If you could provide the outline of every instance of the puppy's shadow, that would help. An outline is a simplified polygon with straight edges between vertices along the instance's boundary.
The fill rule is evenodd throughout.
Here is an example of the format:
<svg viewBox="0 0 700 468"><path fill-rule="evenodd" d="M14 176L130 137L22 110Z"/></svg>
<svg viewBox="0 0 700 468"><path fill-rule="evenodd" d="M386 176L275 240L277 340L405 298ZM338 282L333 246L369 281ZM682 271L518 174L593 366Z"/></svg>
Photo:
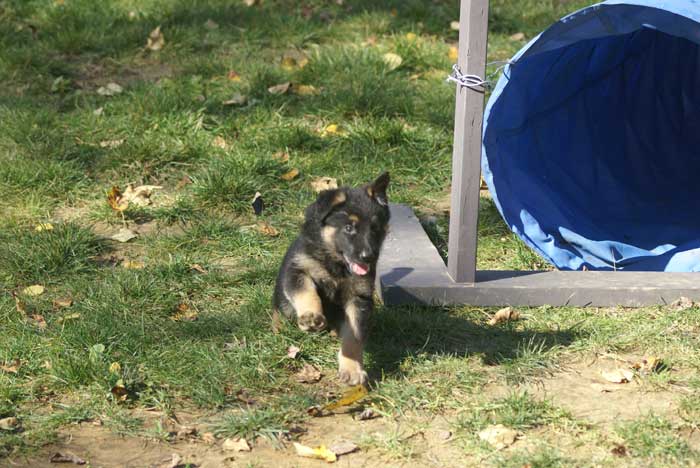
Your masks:
<svg viewBox="0 0 700 468"><path fill-rule="evenodd" d="M529 343L536 344L538 351L544 352L555 347L567 347L584 334L582 330L575 328L542 331L526 330L516 330L512 325L492 326L479 323L447 308L434 307L400 306L400 307L380 307L374 315L373 326L366 349L371 357L368 371L373 378L382 374L390 376L401 373L400 366L406 357L423 354L434 355L448 355L460 357L480 356L485 365L496 365L506 360L517 357L520 349Z"/></svg>

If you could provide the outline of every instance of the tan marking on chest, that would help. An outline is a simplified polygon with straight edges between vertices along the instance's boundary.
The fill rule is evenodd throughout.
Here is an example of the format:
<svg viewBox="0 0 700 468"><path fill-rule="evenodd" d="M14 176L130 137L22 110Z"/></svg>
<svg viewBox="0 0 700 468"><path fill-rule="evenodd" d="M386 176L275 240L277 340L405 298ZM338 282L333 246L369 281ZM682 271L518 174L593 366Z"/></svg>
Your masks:
<svg viewBox="0 0 700 468"><path fill-rule="evenodd" d="M294 263L308 274L312 278L316 281L335 283L335 279L331 275L323 266L320 262L305 254L301 253L296 255L294 258Z"/></svg>

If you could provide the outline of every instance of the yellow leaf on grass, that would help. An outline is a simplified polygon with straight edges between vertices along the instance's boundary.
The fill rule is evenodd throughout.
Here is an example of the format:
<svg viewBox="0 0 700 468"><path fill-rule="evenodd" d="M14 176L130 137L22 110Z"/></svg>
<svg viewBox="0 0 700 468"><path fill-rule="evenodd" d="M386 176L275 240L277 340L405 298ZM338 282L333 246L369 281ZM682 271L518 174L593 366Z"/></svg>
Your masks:
<svg viewBox="0 0 700 468"><path fill-rule="evenodd" d="M137 206L147 206L152 204L151 196L155 190L158 190L164 188L161 186L149 185L145 185L134 187L133 184L129 184L123 194L123 199L127 201L127 203L132 203Z"/></svg>
<svg viewBox="0 0 700 468"><path fill-rule="evenodd" d="M49 223L40 223L35 226L35 230L36 232L49 231L53 230L54 228L53 224Z"/></svg>
<svg viewBox="0 0 700 468"><path fill-rule="evenodd" d="M417 35L415 33L411 32L410 32L405 35L405 36L407 40L412 41L416 40L417 39Z"/></svg>
<svg viewBox="0 0 700 468"><path fill-rule="evenodd" d="M114 363L111 363L109 368L109 372L113 374L119 374L121 371L121 367L120 363L116 362L112 362Z"/></svg>
<svg viewBox="0 0 700 468"><path fill-rule="evenodd" d="M382 58L383 58L384 63L388 66L389 70L393 70L397 68L401 65L403 60L401 56L397 54L389 52L384 54Z"/></svg>
<svg viewBox="0 0 700 468"><path fill-rule="evenodd" d="M448 58L453 62L457 62L458 58L458 48L455 46L451 46L448 53Z"/></svg>
<svg viewBox="0 0 700 468"><path fill-rule="evenodd" d="M299 175L299 171L297 168L293 168L288 172L279 177L286 181L290 181L297 177Z"/></svg>
<svg viewBox="0 0 700 468"><path fill-rule="evenodd" d="M47 324L43 315L35 314L33 314L29 316L29 317L38 328L44 330L47 326Z"/></svg>
<svg viewBox="0 0 700 468"><path fill-rule="evenodd" d="M505 448L515 443L520 434L516 431L500 424L494 426L490 426L478 433L480 439L487 442L498 450Z"/></svg>
<svg viewBox="0 0 700 468"><path fill-rule="evenodd" d="M327 404L324 408L326 410L334 410L341 407L349 406L357 402L367 396L368 392L366 387L362 385L358 385L348 389L344 395L338 401Z"/></svg>
<svg viewBox="0 0 700 468"><path fill-rule="evenodd" d="M122 212L128 208L129 202L123 195L119 187L113 186L107 194L107 199L108 203L113 210L120 212Z"/></svg>
<svg viewBox="0 0 700 468"><path fill-rule="evenodd" d="M323 129L321 133L321 137L327 137L330 135L343 135L346 133L345 132L341 130L338 124L329 124Z"/></svg>
<svg viewBox="0 0 700 468"><path fill-rule="evenodd" d="M292 88L292 92L297 95L304 96L316 95L320 92L315 86L311 85L306 85L300 84L302 85L294 85Z"/></svg>
<svg viewBox="0 0 700 468"><path fill-rule="evenodd" d="M138 270L146 268L144 262L136 260L125 260L121 262L121 266L124 268L129 269L136 269Z"/></svg>
<svg viewBox="0 0 700 468"><path fill-rule="evenodd" d="M73 299L69 297L65 298L61 298L52 300L52 305L54 309L58 309L71 307L73 304Z"/></svg>
<svg viewBox="0 0 700 468"><path fill-rule="evenodd" d="M269 93L275 95L279 95L284 94L289 90L291 86L291 82L285 82L280 84L269 87L268 90Z"/></svg>
<svg viewBox="0 0 700 468"><path fill-rule="evenodd" d="M450 29L455 31L459 31L460 27L460 25L459 21L451 21L450 24Z"/></svg>
<svg viewBox="0 0 700 468"><path fill-rule="evenodd" d="M80 313L71 313L73 314L68 314L62 317L58 318L57 322L59 323L63 323L70 320L74 320L80 318Z"/></svg>
<svg viewBox="0 0 700 468"><path fill-rule="evenodd" d="M258 231L263 234L270 237L276 237L280 234L278 230L268 223L266 222L262 222L257 225L257 227Z"/></svg>
<svg viewBox="0 0 700 468"><path fill-rule="evenodd" d="M323 445L316 448L312 448L298 443L297 442L293 442L297 455L303 457L323 460L330 463L336 462L337 458L336 454L332 452Z"/></svg>
<svg viewBox="0 0 700 468"><path fill-rule="evenodd" d="M296 50L289 50L284 53L281 62L282 67L287 71L291 71L295 68L303 68L307 65L309 61L307 57L303 52Z"/></svg>
<svg viewBox="0 0 700 468"><path fill-rule="evenodd" d="M234 70L230 70L227 75L228 80L231 81L236 82L240 82L241 80L239 73Z"/></svg>
<svg viewBox="0 0 700 468"><path fill-rule="evenodd" d="M161 50L164 47L165 43L164 37L161 31L161 26L158 26L150 33L147 39L147 43L146 47L148 50L157 51Z"/></svg>
<svg viewBox="0 0 700 468"><path fill-rule="evenodd" d="M21 362L19 359L15 359L15 360L9 363L2 365L0 365L0 371L2 371L6 373L11 373L16 374L21 366Z"/></svg>
<svg viewBox="0 0 700 468"><path fill-rule="evenodd" d="M42 294L46 291L45 290L44 286L40 285L34 285L24 288L22 291L23 294L29 296L37 296Z"/></svg>
<svg viewBox="0 0 700 468"><path fill-rule="evenodd" d="M217 136L213 139L212 144L214 146L223 149L225 149L229 146L224 138L220 136Z"/></svg>

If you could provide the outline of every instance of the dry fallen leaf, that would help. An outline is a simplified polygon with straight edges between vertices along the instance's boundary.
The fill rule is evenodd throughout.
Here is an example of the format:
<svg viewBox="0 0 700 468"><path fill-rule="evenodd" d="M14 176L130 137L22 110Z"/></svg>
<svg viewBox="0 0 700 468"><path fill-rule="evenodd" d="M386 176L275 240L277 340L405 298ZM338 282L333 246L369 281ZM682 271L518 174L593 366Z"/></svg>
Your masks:
<svg viewBox="0 0 700 468"><path fill-rule="evenodd" d="M325 127L321 133L321 137L326 137L330 135L343 135L344 133L340 128L338 124L330 124Z"/></svg>
<svg viewBox="0 0 700 468"><path fill-rule="evenodd" d="M280 234L278 230L268 223L266 222L261 222L257 224L257 230L261 233L267 236L272 237L276 237Z"/></svg>
<svg viewBox="0 0 700 468"><path fill-rule="evenodd" d="M38 296L44 293L46 291L45 290L44 286L40 285L33 285L27 287L22 290L22 294L23 294L27 296Z"/></svg>
<svg viewBox="0 0 700 468"><path fill-rule="evenodd" d="M145 268L145 263L141 261L135 260L124 260L120 263L122 267L128 269L135 269L139 270Z"/></svg>
<svg viewBox="0 0 700 468"><path fill-rule="evenodd" d="M620 444L615 444L615 445L611 451L612 454L619 457L625 457L627 454L627 450L625 446Z"/></svg>
<svg viewBox="0 0 700 468"><path fill-rule="evenodd" d="M124 143L125 139L116 139L114 140L104 140L99 142L99 146L102 148L107 148L111 149L116 148L120 146Z"/></svg>
<svg viewBox="0 0 700 468"><path fill-rule="evenodd" d="M100 87L96 90L98 94L104 96L113 96L119 94L123 92L123 88L118 83L111 82L106 85Z"/></svg>
<svg viewBox="0 0 700 468"><path fill-rule="evenodd" d="M202 442L206 443L204 444L212 445L216 443L216 439L213 433L209 432L204 432L206 433L202 433L201 438Z"/></svg>
<svg viewBox="0 0 700 468"><path fill-rule="evenodd" d="M340 456L352 453L358 450L360 448L356 444L350 441L345 440L337 441L330 445L329 450L335 454L336 456Z"/></svg>
<svg viewBox="0 0 700 468"><path fill-rule="evenodd" d="M198 272L199 273L204 274L208 273L206 272L208 271L199 264L191 264L189 265L190 269L191 269Z"/></svg>
<svg viewBox="0 0 700 468"><path fill-rule="evenodd" d="M74 320L80 318L80 313L71 313L73 314L68 314L64 316L58 318L57 323L62 323L70 320Z"/></svg>
<svg viewBox="0 0 700 468"><path fill-rule="evenodd" d="M290 181L297 177L299 174L299 170L296 168L294 168L289 171L281 176L279 177L282 179L286 181Z"/></svg>
<svg viewBox="0 0 700 468"><path fill-rule="evenodd" d="M79 457L71 453L67 453L63 454L59 452L55 452L49 459L50 463L71 463L79 465L83 465L86 464L86 461Z"/></svg>
<svg viewBox="0 0 700 468"><path fill-rule="evenodd" d="M450 29L455 31L459 31L460 27L460 25L459 21L451 21L450 24Z"/></svg>
<svg viewBox="0 0 700 468"><path fill-rule="evenodd" d="M122 369L120 363L116 362L114 362L110 364L109 368L109 372L113 374L120 374Z"/></svg>
<svg viewBox="0 0 700 468"><path fill-rule="evenodd" d="M275 95L279 95L284 94L289 90L291 86L291 82L287 82L269 87L268 90L269 93Z"/></svg>
<svg viewBox="0 0 700 468"><path fill-rule="evenodd" d="M388 66L389 70L393 70L397 68L402 64L403 60L401 56L397 54L389 52L384 54L382 58L384 63Z"/></svg>
<svg viewBox="0 0 700 468"><path fill-rule="evenodd" d="M55 299L52 301L52 305L54 309L68 308L72 306L74 302L72 298L66 297L68 298L63 298Z"/></svg>
<svg viewBox="0 0 700 468"><path fill-rule="evenodd" d="M642 373L648 373L659 372L667 368L664 363L661 359L653 356L645 358L639 363L635 363L632 368Z"/></svg>
<svg viewBox="0 0 700 468"><path fill-rule="evenodd" d="M230 70L227 75L228 80L231 81L236 82L240 82L241 80L239 73L234 70Z"/></svg>
<svg viewBox="0 0 700 468"><path fill-rule="evenodd" d="M299 353L301 349L296 346L292 345L287 348L287 356L292 359L295 359Z"/></svg>
<svg viewBox="0 0 700 468"><path fill-rule="evenodd" d="M19 420L15 417L0 418L0 430L8 431L12 431L17 430L20 426Z"/></svg>
<svg viewBox="0 0 700 468"><path fill-rule="evenodd" d="M508 307L498 310L494 315L487 323L492 326L496 325L500 323L514 320L518 320L520 317L520 312L512 307Z"/></svg>
<svg viewBox="0 0 700 468"><path fill-rule="evenodd" d="M222 445L222 449L226 451L247 452L252 451L246 439L244 438L238 438L232 439L228 438L224 440Z"/></svg>
<svg viewBox="0 0 700 468"><path fill-rule="evenodd" d="M124 243L137 237L138 237L138 234L132 230L127 228L121 228L118 232L110 237L110 239L120 242Z"/></svg>
<svg viewBox="0 0 700 468"><path fill-rule="evenodd" d="M341 407L349 406L357 402L366 397L368 393L367 388L362 385L358 385L349 388L345 393L338 401L327 404L324 409L329 411L337 409Z"/></svg>
<svg viewBox="0 0 700 468"><path fill-rule="evenodd" d="M243 95L240 93L236 93L231 97L232 98L222 102L222 105L227 106L243 106L247 103L248 99L247 96Z"/></svg>
<svg viewBox="0 0 700 468"><path fill-rule="evenodd" d="M480 439L487 442L493 446L498 450L505 448L513 444L517 439L520 434L516 431L499 424L500 425L491 426L481 431L478 435Z"/></svg>
<svg viewBox="0 0 700 468"><path fill-rule="evenodd" d="M330 463L336 462L337 458L336 454L332 452L322 445L316 448L312 448L298 443L293 441L293 444L297 454L302 457L324 460Z"/></svg>
<svg viewBox="0 0 700 468"><path fill-rule="evenodd" d="M305 364L301 370L295 374L295 378L298 382L303 383L315 383L319 381L322 377L322 373L314 366L309 364Z"/></svg>
<svg viewBox="0 0 700 468"><path fill-rule="evenodd" d="M604 379L612 383L618 383L620 384L625 383L629 383L633 380L634 376L633 372L626 369L616 369L609 371L602 371L601 374Z"/></svg>
<svg viewBox="0 0 700 468"><path fill-rule="evenodd" d="M169 458L164 459L156 465L149 465L153 468L176 468L182 465L183 458L177 453L173 453Z"/></svg>
<svg viewBox="0 0 700 468"><path fill-rule="evenodd" d="M176 189L181 189L188 185L193 183L191 179L188 175L185 174L178 182L176 186Z"/></svg>
<svg viewBox="0 0 700 468"><path fill-rule="evenodd" d="M693 307L694 305L693 301L690 298L686 297L680 297L680 298L670 304L670 306L674 308L675 311L682 311Z"/></svg>
<svg viewBox="0 0 700 468"><path fill-rule="evenodd" d="M18 295L13 291L12 290L11 294L15 301L15 305L17 312L18 312L24 315L27 313L26 306L20 299Z"/></svg>
<svg viewBox="0 0 700 468"><path fill-rule="evenodd" d="M214 146L223 149L225 149L229 146L224 138L220 136L217 136L213 139L212 144Z"/></svg>
<svg viewBox="0 0 700 468"><path fill-rule="evenodd" d="M53 230L54 228L53 224L49 223L40 223L35 226L35 230L36 232L49 231Z"/></svg>
<svg viewBox="0 0 700 468"><path fill-rule="evenodd" d="M0 371L7 373L9 373L16 374L21 366L21 361L18 359L16 359L10 363L0 365Z"/></svg>
<svg viewBox="0 0 700 468"><path fill-rule="evenodd" d="M157 51L161 50L164 47L165 43L164 37L161 31L161 26L158 26L148 35L146 47L148 50Z"/></svg>
<svg viewBox="0 0 700 468"><path fill-rule="evenodd" d="M338 188L337 180L335 178L327 177L321 177L316 179L311 182L311 186L314 191L318 193L322 191L336 189Z"/></svg>
<svg viewBox="0 0 700 468"><path fill-rule="evenodd" d="M297 85L296 84L291 87L293 93L302 96L318 95L319 91L317 88L312 85L305 85L301 84Z"/></svg>
<svg viewBox="0 0 700 468"><path fill-rule="evenodd" d="M243 0L243 2L246 6L250 7L254 6L257 2L257 0Z"/></svg>
<svg viewBox="0 0 700 468"><path fill-rule="evenodd" d="M417 39L417 35L414 33L412 32L410 32L406 34L405 37L408 41L413 41Z"/></svg>
<svg viewBox="0 0 700 468"><path fill-rule="evenodd" d="M366 408L358 415L357 415L356 419L361 421L374 419L375 418L379 417L372 408Z"/></svg>
<svg viewBox="0 0 700 468"><path fill-rule="evenodd" d="M290 156L288 152L282 151L278 151L272 155L272 158L282 163L289 161Z"/></svg>
<svg viewBox="0 0 700 468"><path fill-rule="evenodd" d="M99 107L93 111L93 115L97 116L101 116L103 114L104 110L104 108L103 107Z"/></svg>
<svg viewBox="0 0 700 468"><path fill-rule="evenodd" d="M523 41L521 40L525 39L525 34L521 32L518 32L510 36L510 39L514 41Z"/></svg>
<svg viewBox="0 0 700 468"><path fill-rule="evenodd" d="M436 438L437 438L442 441L446 441L450 439L452 436L452 432L448 430L439 430L435 431Z"/></svg>
<svg viewBox="0 0 700 468"><path fill-rule="evenodd" d="M458 58L458 48L455 46L450 46L448 54L448 58L453 62L457 62Z"/></svg>
<svg viewBox="0 0 700 468"><path fill-rule="evenodd" d="M128 397L128 391L124 385L122 380L120 379L115 386L112 387L110 391L113 396L115 397L118 402L125 402Z"/></svg>
<svg viewBox="0 0 700 468"><path fill-rule="evenodd" d="M284 69L291 72L294 68L303 68L307 65L309 61L307 56L303 52L293 49L285 52L282 57L281 64Z"/></svg>
<svg viewBox="0 0 700 468"><path fill-rule="evenodd" d="M144 207L152 204L151 196L155 190L158 190L164 188L162 186L148 185L144 185L135 187L131 184L129 184L121 197L129 203L133 203L134 205Z"/></svg>
<svg viewBox="0 0 700 468"><path fill-rule="evenodd" d="M29 319L33 322L35 326L42 330L46 328L47 324L43 315L35 314L29 315Z"/></svg>
<svg viewBox="0 0 700 468"><path fill-rule="evenodd" d="M180 303L176 308L175 314L171 318L172 320L177 321L194 321L198 319L198 312L194 309L190 308L188 304L184 303Z"/></svg>
<svg viewBox="0 0 700 468"><path fill-rule="evenodd" d="M128 201L121 192L120 188L116 186L112 186L110 190L107 195L107 199L108 203L113 210L120 212L122 212L128 208Z"/></svg>

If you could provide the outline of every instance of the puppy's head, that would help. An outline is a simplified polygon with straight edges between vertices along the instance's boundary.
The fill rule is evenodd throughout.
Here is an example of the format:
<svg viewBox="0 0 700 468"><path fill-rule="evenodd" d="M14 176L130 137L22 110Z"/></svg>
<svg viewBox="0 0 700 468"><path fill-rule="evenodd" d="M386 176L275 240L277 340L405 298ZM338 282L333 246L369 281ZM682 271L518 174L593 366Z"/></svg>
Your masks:
<svg viewBox="0 0 700 468"><path fill-rule="evenodd" d="M306 224L317 232L327 252L337 259L342 259L350 272L354 275L363 276L374 270L382 243L388 227L389 215L387 192L389 181L389 174L385 172L370 184L357 188L349 188L345 187L321 192L316 201L306 211Z"/></svg>

